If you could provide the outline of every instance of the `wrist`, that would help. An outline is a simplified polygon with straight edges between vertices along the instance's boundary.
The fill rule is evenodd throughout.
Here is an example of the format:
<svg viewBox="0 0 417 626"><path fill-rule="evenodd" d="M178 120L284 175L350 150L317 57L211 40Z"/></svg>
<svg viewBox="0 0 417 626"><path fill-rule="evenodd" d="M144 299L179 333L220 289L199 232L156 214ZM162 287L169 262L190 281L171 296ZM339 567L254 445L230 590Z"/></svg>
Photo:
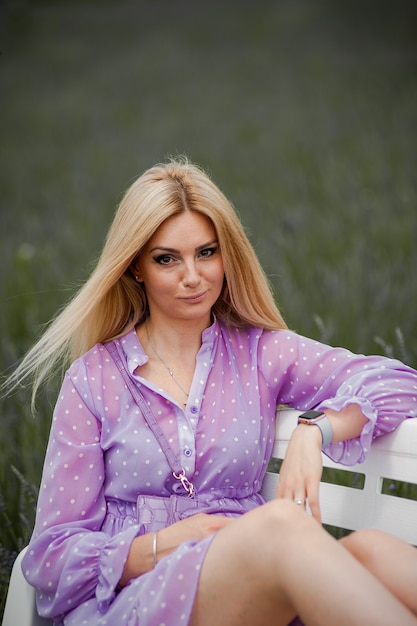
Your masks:
<svg viewBox="0 0 417 626"><path fill-rule="evenodd" d="M308 427L314 426L314 431L320 431L321 439L321 448L324 449L332 442L333 436L333 429L328 417L323 411L318 411L310 410L299 415L298 420L298 424Z"/></svg>
<svg viewBox="0 0 417 626"><path fill-rule="evenodd" d="M296 428L296 432L298 432L301 437L305 438L309 438L309 440L321 450L322 448L322 436L321 431L317 428L312 428L305 424L299 423Z"/></svg>
<svg viewBox="0 0 417 626"><path fill-rule="evenodd" d="M155 541L155 533L149 533L135 538L132 543L125 565L122 576L118 585L118 591L128 583L130 579L135 578L153 569L155 565L154 551ZM159 555L159 548L156 554Z"/></svg>

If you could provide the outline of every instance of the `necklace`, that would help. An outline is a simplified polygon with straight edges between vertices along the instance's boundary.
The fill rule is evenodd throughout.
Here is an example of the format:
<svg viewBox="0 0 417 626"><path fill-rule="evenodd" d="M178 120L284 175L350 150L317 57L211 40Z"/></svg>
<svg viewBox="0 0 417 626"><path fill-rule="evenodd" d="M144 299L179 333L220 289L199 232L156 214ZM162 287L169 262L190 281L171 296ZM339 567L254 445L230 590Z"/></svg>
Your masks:
<svg viewBox="0 0 417 626"><path fill-rule="evenodd" d="M159 354L156 349L151 339L147 321L145 324L145 328L148 342L151 348L155 355L166 369L174 382L177 386L188 399L189 395L178 381L173 371L165 362Z"/></svg>

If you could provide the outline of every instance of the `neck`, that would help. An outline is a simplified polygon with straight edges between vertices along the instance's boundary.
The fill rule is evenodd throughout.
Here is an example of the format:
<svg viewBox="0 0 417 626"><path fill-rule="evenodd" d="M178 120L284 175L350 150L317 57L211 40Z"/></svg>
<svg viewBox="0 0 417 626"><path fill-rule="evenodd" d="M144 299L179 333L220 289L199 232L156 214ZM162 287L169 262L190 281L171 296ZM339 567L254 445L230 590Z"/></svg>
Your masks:
<svg viewBox="0 0 417 626"><path fill-rule="evenodd" d="M176 323L171 320L167 323L159 320L153 317L149 316L143 326L146 327L146 331L151 336L154 346L164 354L167 355L172 354L176 356L183 354L196 353L201 345L203 332L211 323L211 319L205 320L204 324L200 319L194 322L187 321Z"/></svg>

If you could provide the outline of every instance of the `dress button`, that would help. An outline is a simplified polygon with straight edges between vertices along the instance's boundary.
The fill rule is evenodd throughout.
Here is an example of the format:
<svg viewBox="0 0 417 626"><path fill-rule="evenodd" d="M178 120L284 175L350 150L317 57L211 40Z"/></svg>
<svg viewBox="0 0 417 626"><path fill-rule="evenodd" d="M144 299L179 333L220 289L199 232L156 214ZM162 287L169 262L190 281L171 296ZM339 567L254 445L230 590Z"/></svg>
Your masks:
<svg viewBox="0 0 417 626"><path fill-rule="evenodd" d="M196 414L198 411L198 407L196 406L192 406L190 409L193 414Z"/></svg>
<svg viewBox="0 0 417 626"><path fill-rule="evenodd" d="M191 449L187 448L185 448L184 451L184 453L186 457L190 457L192 454L192 453Z"/></svg>

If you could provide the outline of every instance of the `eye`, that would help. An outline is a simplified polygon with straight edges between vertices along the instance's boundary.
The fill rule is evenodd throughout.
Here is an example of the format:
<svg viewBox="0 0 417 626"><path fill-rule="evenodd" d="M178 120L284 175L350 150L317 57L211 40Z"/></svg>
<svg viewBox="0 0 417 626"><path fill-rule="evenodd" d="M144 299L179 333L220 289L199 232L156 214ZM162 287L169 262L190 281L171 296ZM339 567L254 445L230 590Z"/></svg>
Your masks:
<svg viewBox="0 0 417 626"><path fill-rule="evenodd" d="M173 257L171 255L167 254L165 254L155 257L155 262L161 265L168 265L173 261Z"/></svg>
<svg viewBox="0 0 417 626"><path fill-rule="evenodd" d="M208 258L212 256L216 253L217 249L217 247L210 247L208 248L204 248L204 249L200 251L199 255L204 258Z"/></svg>

